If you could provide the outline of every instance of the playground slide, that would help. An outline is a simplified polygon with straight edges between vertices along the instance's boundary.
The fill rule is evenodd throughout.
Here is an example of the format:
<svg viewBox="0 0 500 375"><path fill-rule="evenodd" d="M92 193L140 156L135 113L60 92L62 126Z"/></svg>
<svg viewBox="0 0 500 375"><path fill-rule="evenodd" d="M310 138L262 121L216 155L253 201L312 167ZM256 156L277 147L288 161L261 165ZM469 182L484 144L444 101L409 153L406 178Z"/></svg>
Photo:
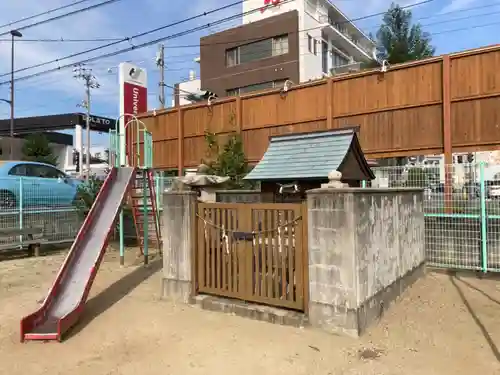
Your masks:
<svg viewBox="0 0 500 375"><path fill-rule="evenodd" d="M76 323L82 312L91 287L106 249L109 235L112 229L122 202L135 175L135 168L113 168L108 175L67 256L48 295L39 310L21 320L21 341L30 340L56 340L61 341L63 334Z"/></svg>

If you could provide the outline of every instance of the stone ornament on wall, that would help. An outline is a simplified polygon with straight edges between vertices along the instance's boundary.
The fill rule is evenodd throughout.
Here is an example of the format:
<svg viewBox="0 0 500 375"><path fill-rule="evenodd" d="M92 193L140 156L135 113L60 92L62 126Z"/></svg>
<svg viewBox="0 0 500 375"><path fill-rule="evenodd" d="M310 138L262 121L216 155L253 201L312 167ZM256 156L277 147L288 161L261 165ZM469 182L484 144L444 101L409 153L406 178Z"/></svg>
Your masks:
<svg viewBox="0 0 500 375"><path fill-rule="evenodd" d="M334 170L330 172L329 171L328 176L329 182L321 185L321 188L343 188L347 185L341 182L342 177L342 173L338 171Z"/></svg>

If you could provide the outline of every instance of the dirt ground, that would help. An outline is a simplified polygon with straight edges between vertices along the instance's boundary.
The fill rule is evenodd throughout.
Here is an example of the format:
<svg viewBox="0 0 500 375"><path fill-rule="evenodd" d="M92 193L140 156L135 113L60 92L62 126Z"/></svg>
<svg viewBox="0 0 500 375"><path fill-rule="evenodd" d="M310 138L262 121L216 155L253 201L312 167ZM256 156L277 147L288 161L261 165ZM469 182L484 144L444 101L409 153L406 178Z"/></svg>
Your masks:
<svg viewBox="0 0 500 375"><path fill-rule="evenodd" d="M115 251L109 251L96 280L84 319L64 343L19 342L19 321L22 316L33 311L44 298L63 259L63 253L39 258L6 260L0 262L0 359L1 373L12 375L61 374L101 375L112 374L127 375L256 374L269 375L360 374L367 375L500 374L500 281L469 278L453 278L447 275L431 273L408 290L399 303L390 308L379 324L359 340L331 335L308 328L298 329L274 325L170 303L159 299L161 263L153 261L148 269L133 264L120 268Z"/></svg>

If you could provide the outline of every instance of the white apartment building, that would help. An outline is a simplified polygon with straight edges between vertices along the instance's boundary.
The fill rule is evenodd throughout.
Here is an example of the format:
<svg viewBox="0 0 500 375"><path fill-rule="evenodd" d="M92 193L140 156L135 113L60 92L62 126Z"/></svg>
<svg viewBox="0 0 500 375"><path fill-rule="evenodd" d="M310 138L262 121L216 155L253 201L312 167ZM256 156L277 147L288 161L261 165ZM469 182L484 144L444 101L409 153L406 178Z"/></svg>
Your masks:
<svg viewBox="0 0 500 375"><path fill-rule="evenodd" d="M291 81L295 84L322 78L326 76L360 70L361 63L371 61L374 55L375 45L339 8L327 0L248 0L243 3L243 15L240 26L214 34L210 36L231 34L233 30L238 35L245 34L244 29L253 27L260 21L267 20L296 10L298 17L298 23L295 30L289 30L285 38L279 36L280 30L276 30L276 36L271 36L273 46L269 56L274 57L281 55L292 54L292 49L296 55L289 58L298 59L299 70L297 83L295 78ZM235 60L243 67L243 58L234 55L229 62L226 50L226 71L220 65L221 48L211 48L200 63L205 71L213 69L221 72L221 78L228 74ZM191 103L186 97L186 92L195 92L201 90L212 90L210 83L206 83L207 79L203 74L199 79L195 79L190 73L190 79L179 84L179 101L181 105ZM265 82L254 82L241 88L235 87L236 91L240 93L276 87L278 83L283 84L284 80L279 74L271 80L267 71ZM258 46L252 47L250 40L246 46L235 47L229 48L237 54L244 49L261 49L258 53L265 59L263 48L268 47ZM287 44L298 37L298 50ZM250 69L252 74L256 75L255 69ZM219 60L219 65L213 64L215 60ZM275 43L275 39L280 41L279 45ZM219 78L209 77L212 81ZM225 95L233 90L226 90ZM244 71L237 74L248 74Z"/></svg>
<svg viewBox="0 0 500 375"><path fill-rule="evenodd" d="M360 69L360 63L372 60L374 55L375 45L362 30L352 23L342 11L329 0L248 0L243 3L243 14L259 8L260 12L252 12L243 16L243 24L254 22L297 9L299 18L299 48L300 82L321 78L326 75L355 71Z"/></svg>

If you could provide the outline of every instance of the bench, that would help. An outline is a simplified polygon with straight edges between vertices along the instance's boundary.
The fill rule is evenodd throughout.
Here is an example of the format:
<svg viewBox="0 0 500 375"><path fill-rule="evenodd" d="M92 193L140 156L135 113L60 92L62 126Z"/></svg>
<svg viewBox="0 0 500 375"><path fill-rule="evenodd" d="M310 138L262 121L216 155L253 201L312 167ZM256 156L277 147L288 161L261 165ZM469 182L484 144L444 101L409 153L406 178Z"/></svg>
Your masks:
<svg viewBox="0 0 500 375"><path fill-rule="evenodd" d="M5 248L11 249L13 247L17 247L28 246L28 251L30 256L39 256L40 248L42 240L40 238L36 239L33 238L34 235L42 235L44 231L44 227L31 227L27 228L0 228L0 240L9 239L13 237L28 237L28 239L17 242L7 245L0 245L0 249Z"/></svg>

